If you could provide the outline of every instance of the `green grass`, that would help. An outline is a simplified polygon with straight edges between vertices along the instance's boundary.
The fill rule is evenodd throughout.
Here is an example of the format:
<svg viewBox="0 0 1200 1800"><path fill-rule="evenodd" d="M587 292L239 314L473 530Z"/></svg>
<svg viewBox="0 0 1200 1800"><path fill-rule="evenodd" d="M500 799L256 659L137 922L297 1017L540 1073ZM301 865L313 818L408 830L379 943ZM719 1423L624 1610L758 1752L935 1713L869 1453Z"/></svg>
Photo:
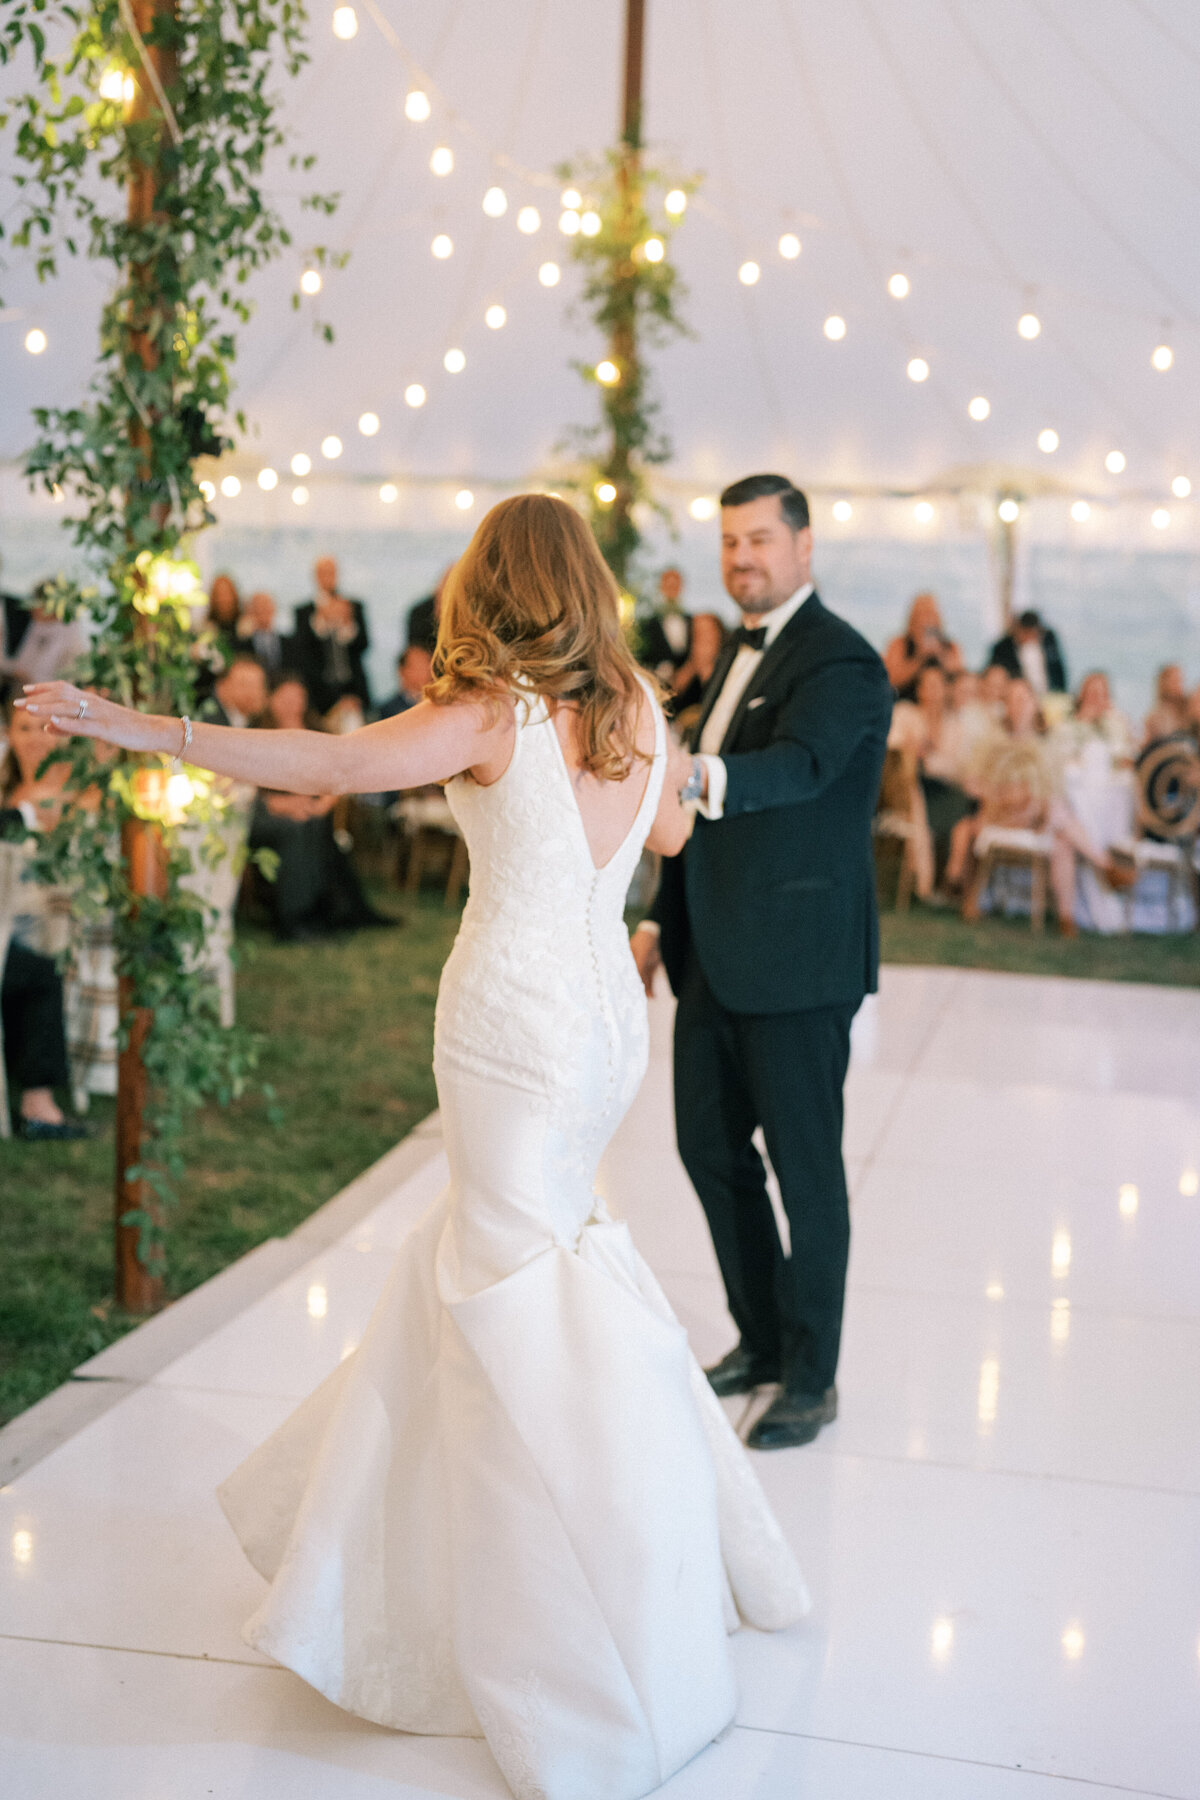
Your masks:
<svg viewBox="0 0 1200 1800"><path fill-rule="evenodd" d="M363 933L337 942L276 946L262 930L243 929L238 988L240 1021L268 1038L260 1073L276 1088L285 1116L279 1128L267 1123L262 1100L202 1112L189 1133L187 1178L169 1223L169 1293L182 1295L270 1236L285 1235L411 1130L437 1103L430 1064L437 981L459 919L433 896L401 901L393 893L373 895L377 905L406 917L401 929ZM0 1423L62 1383L75 1365L127 1331L134 1321L111 1306L112 1259L113 1103L93 1101L94 1138L73 1144L0 1144Z"/></svg>
<svg viewBox="0 0 1200 1800"><path fill-rule="evenodd" d="M1031 974L1180 986L1200 986L1200 935L1102 937L1086 933L1073 940L1060 939L1051 920L1043 934L1033 935L1027 920L985 919L971 925L955 914L914 905L907 914L881 913L881 949L884 962L967 967Z"/></svg>

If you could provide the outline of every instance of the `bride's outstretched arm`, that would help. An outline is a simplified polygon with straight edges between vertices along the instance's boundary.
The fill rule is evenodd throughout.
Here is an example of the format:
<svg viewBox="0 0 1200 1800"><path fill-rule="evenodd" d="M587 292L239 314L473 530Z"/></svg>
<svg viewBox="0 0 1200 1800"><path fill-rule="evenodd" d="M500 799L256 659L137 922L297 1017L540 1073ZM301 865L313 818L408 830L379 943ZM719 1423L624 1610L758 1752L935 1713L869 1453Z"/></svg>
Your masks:
<svg viewBox="0 0 1200 1800"><path fill-rule="evenodd" d="M134 751L172 755L183 753L187 763L269 789L308 795L374 792L426 785L471 769L484 781L495 780L507 766L515 727L510 704L493 710L467 701L438 706L425 701L398 716L341 736L308 730L256 730L196 722L186 748L181 719L135 711L62 681L30 684L17 704L41 720L52 737L87 736Z"/></svg>

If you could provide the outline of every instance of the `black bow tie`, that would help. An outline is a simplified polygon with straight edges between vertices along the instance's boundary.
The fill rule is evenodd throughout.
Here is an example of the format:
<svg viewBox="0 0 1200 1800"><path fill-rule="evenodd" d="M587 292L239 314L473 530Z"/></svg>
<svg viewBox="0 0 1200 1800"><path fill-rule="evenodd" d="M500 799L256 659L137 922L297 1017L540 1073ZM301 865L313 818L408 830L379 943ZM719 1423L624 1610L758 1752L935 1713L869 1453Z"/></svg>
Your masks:
<svg viewBox="0 0 1200 1800"><path fill-rule="evenodd" d="M738 647L744 646L759 652L763 650L767 635L767 627L750 628L744 625L737 628L733 634L733 643Z"/></svg>

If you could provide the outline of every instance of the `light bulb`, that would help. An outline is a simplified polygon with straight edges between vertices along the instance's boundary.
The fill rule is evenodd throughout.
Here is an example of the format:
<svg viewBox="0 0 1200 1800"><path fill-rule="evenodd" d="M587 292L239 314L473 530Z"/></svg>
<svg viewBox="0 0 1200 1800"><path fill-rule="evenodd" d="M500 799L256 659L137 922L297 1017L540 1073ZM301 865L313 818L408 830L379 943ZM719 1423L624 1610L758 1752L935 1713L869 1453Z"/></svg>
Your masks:
<svg viewBox="0 0 1200 1800"><path fill-rule="evenodd" d="M332 28L335 36L347 42L356 35L358 30L358 22L356 13L353 7L344 5L336 8L332 16Z"/></svg>
<svg viewBox="0 0 1200 1800"><path fill-rule="evenodd" d="M294 455L291 460L290 465L291 472L296 476L303 477L310 473L312 466L311 458L306 454L301 452Z"/></svg>
<svg viewBox="0 0 1200 1800"><path fill-rule="evenodd" d="M216 492L215 486L210 480L202 480L199 484L200 493L206 502L210 502L215 498Z"/></svg>
<svg viewBox="0 0 1200 1800"><path fill-rule="evenodd" d="M914 507L914 516L918 523L926 524L933 520L935 508L928 500L917 501Z"/></svg>
<svg viewBox="0 0 1200 1800"><path fill-rule="evenodd" d="M263 467L257 477L257 483L261 490L268 492L272 491L277 487L279 479L276 469L269 467Z"/></svg>
<svg viewBox="0 0 1200 1800"><path fill-rule="evenodd" d="M545 287L552 287L557 285L561 278L561 271L559 265L549 260L541 265L538 272L539 282Z"/></svg>
<svg viewBox="0 0 1200 1800"><path fill-rule="evenodd" d="M233 498L240 494L241 488L240 480L235 475L230 475L223 478L220 484L222 494L229 498Z"/></svg>
<svg viewBox="0 0 1200 1800"><path fill-rule="evenodd" d="M541 220L539 210L532 206L525 206L520 209L517 216L517 227L523 233L529 235L536 233L540 229Z"/></svg>
<svg viewBox="0 0 1200 1800"><path fill-rule="evenodd" d="M428 96L423 90L414 89L409 91L405 98L404 109L406 117L413 122L425 122L431 115L431 106Z"/></svg>
<svg viewBox="0 0 1200 1800"><path fill-rule="evenodd" d="M482 206L485 213L488 217L499 218L506 213L508 206L508 200L505 191L497 185L488 189L483 198Z"/></svg>
<svg viewBox="0 0 1200 1800"><path fill-rule="evenodd" d="M692 500L689 506L689 511L693 519L702 522L708 521L715 517L718 509L717 501L713 498L708 496L698 496Z"/></svg>
<svg viewBox="0 0 1200 1800"><path fill-rule="evenodd" d="M908 296L911 286L909 279L905 274L898 272L890 277L887 284L888 292L893 298L902 299Z"/></svg>
<svg viewBox="0 0 1200 1800"><path fill-rule="evenodd" d="M1123 453L1118 450L1112 450L1105 456L1105 467L1111 474L1119 474L1123 472L1126 466L1126 459Z"/></svg>
<svg viewBox="0 0 1200 1800"><path fill-rule="evenodd" d="M1085 1644L1084 1634L1078 1626L1072 1625L1063 1631L1061 1641L1064 1654L1069 1660L1077 1660L1081 1657Z"/></svg>
<svg viewBox="0 0 1200 1800"><path fill-rule="evenodd" d="M1192 486L1189 478L1183 475L1178 475L1171 481L1171 491L1176 498L1185 499L1191 494Z"/></svg>
<svg viewBox="0 0 1200 1800"><path fill-rule="evenodd" d="M380 419L376 413L368 411L361 414L357 422L359 432L363 435L368 437L376 435L380 429Z"/></svg>
<svg viewBox="0 0 1200 1800"><path fill-rule="evenodd" d="M452 374L460 373L465 369L467 360L464 352L458 348L451 348L444 354L443 365L446 371Z"/></svg>
<svg viewBox="0 0 1200 1800"><path fill-rule="evenodd" d="M395 484L388 482L381 485L379 491L379 500L386 505L394 504L398 498L399 490Z"/></svg>
<svg viewBox="0 0 1200 1800"><path fill-rule="evenodd" d="M456 492L454 501L456 508L461 511L470 510L474 504L474 495L471 490L464 488Z"/></svg>
<svg viewBox="0 0 1200 1800"><path fill-rule="evenodd" d="M778 240L778 251L785 260L793 260L800 256L802 247L800 240L794 233L784 233Z"/></svg>
<svg viewBox="0 0 1200 1800"><path fill-rule="evenodd" d="M1071 504L1070 512L1072 519L1079 523L1084 523L1089 520L1091 513L1091 505L1085 500L1077 500Z"/></svg>
<svg viewBox="0 0 1200 1800"><path fill-rule="evenodd" d="M431 250L434 257L440 260L447 260L453 253L453 240L446 234L442 233L435 236L431 244Z"/></svg>
<svg viewBox="0 0 1200 1800"><path fill-rule="evenodd" d="M343 452L342 440L335 434L330 434L323 439L320 447L322 456L329 460L336 460Z"/></svg>
<svg viewBox="0 0 1200 1800"><path fill-rule="evenodd" d="M309 493L307 488L299 484L291 490L291 498L293 503L298 506L302 506L307 504L309 500Z"/></svg>
<svg viewBox="0 0 1200 1800"><path fill-rule="evenodd" d="M598 235L602 228L602 221L600 215L593 210L584 211L580 218L580 230L583 235L590 238Z"/></svg>
<svg viewBox="0 0 1200 1800"><path fill-rule="evenodd" d="M34 328L26 333L24 340L24 347L28 353L35 356L43 353L47 349L48 340L45 332L39 328Z"/></svg>
<svg viewBox="0 0 1200 1800"><path fill-rule="evenodd" d="M306 294L312 296L320 292L323 284L321 273L315 269L306 269L301 275L299 284L302 291Z"/></svg>
<svg viewBox="0 0 1200 1800"><path fill-rule="evenodd" d="M1019 518L1020 508L1018 503L1014 498L1009 497L1001 500L997 508L998 517L1005 523L1013 523Z"/></svg>
<svg viewBox="0 0 1200 1800"><path fill-rule="evenodd" d="M845 337L847 329L845 319L838 315L831 315L825 319L823 328L824 334L830 341L841 341Z"/></svg>
<svg viewBox="0 0 1200 1800"><path fill-rule="evenodd" d="M978 423L988 419L991 410L990 403L984 396L976 396L971 399L967 409L970 418Z"/></svg>
<svg viewBox="0 0 1200 1800"><path fill-rule="evenodd" d="M582 208L582 197L578 190L569 187L561 194L561 204L564 209L578 211Z"/></svg>
<svg viewBox="0 0 1200 1800"><path fill-rule="evenodd" d="M1160 530L1166 529L1170 525L1171 515L1168 509L1160 507L1155 509L1151 515L1151 522L1153 527Z"/></svg>
<svg viewBox="0 0 1200 1800"><path fill-rule="evenodd" d="M617 498L617 488L611 482L603 481L595 485L594 493L598 501L605 505L610 504Z"/></svg>
<svg viewBox="0 0 1200 1800"><path fill-rule="evenodd" d="M411 408L419 408L425 404L427 397L425 388L420 383L412 383L405 388L404 397L406 404Z"/></svg>
<svg viewBox="0 0 1200 1800"><path fill-rule="evenodd" d="M671 216L677 218L685 212L688 202L686 193L681 189L676 188L669 191L665 197L664 202L665 211Z"/></svg>
<svg viewBox="0 0 1200 1800"><path fill-rule="evenodd" d="M616 364L610 360L604 359L597 365L595 371L596 379L603 385L609 386L616 385L620 380L620 371Z"/></svg>
<svg viewBox="0 0 1200 1800"><path fill-rule="evenodd" d="M101 98L113 102L119 102L125 99L125 90L126 76L120 68L113 66L104 71L100 79L98 90Z"/></svg>
<svg viewBox="0 0 1200 1800"><path fill-rule="evenodd" d="M1195 1197L1200 1191L1200 1172L1193 1168L1187 1168L1181 1174L1178 1185L1178 1189L1181 1196L1189 1198Z"/></svg>
<svg viewBox="0 0 1200 1800"><path fill-rule="evenodd" d="M847 500L841 499L834 502L832 512L834 519L840 522L846 522L852 517L853 511L852 504Z"/></svg>
<svg viewBox="0 0 1200 1800"><path fill-rule="evenodd" d="M646 241L642 248L646 260L654 265L663 261L665 254L665 245L661 239L653 237Z"/></svg>
<svg viewBox="0 0 1200 1800"><path fill-rule="evenodd" d="M485 324L491 329L496 330L500 329L506 324L507 318L506 309L501 305L495 304L488 307L485 313Z"/></svg>
<svg viewBox="0 0 1200 1800"><path fill-rule="evenodd" d="M562 233L569 236L577 235L580 229L581 221L579 212L574 209L567 209L562 212L559 221L559 228Z"/></svg>
<svg viewBox="0 0 1200 1800"><path fill-rule="evenodd" d="M910 360L906 371L910 380L919 383L924 381L928 378L930 371L929 364L925 359L918 357Z"/></svg>
<svg viewBox="0 0 1200 1800"><path fill-rule="evenodd" d="M1140 1197L1137 1185L1132 1183L1123 1183L1118 1189L1118 1209L1121 1216L1125 1218L1131 1218L1136 1216L1139 1206Z"/></svg>
<svg viewBox="0 0 1200 1800"><path fill-rule="evenodd" d="M1051 428L1046 428L1039 432L1037 440L1037 446L1042 453L1051 454L1058 449L1060 440L1057 432Z"/></svg>
<svg viewBox="0 0 1200 1800"><path fill-rule="evenodd" d="M1041 323L1037 316L1032 313L1025 313L1018 320L1017 328L1020 336L1024 339L1032 341L1041 333Z"/></svg>
<svg viewBox="0 0 1200 1800"><path fill-rule="evenodd" d="M437 176L441 177L448 176L454 169L454 154L452 148L445 146L438 146L432 153L430 159L430 170Z"/></svg>
<svg viewBox="0 0 1200 1800"><path fill-rule="evenodd" d="M1173 351L1167 344L1161 344L1154 349L1151 359L1152 365L1156 371L1165 372L1171 368L1174 360Z"/></svg>
<svg viewBox="0 0 1200 1800"><path fill-rule="evenodd" d="M746 261L739 267L738 274L739 279L742 284L748 286L754 285L759 281L761 274L760 266L755 261Z"/></svg>

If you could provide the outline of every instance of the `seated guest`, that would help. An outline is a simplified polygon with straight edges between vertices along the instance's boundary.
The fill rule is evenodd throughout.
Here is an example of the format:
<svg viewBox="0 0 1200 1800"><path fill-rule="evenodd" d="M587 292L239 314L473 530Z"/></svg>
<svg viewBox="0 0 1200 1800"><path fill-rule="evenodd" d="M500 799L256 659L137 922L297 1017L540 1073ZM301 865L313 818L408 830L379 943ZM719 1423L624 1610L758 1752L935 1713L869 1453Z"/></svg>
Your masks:
<svg viewBox="0 0 1200 1800"><path fill-rule="evenodd" d="M980 699L995 724L1000 725L1005 719L1008 687L1011 678L1007 670L1000 664L990 664L980 677Z"/></svg>
<svg viewBox="0 0 1200 1800"><path fill-rule="evenodd" d="M406 626L406 643L427 650L431 656L435 648L440 621L440 602L446 581L454 566L452 562L441 573L432 592L413 604L408 612Z"/></svg>
<svg viewBox="0 0 1200 1800"><path fill-rule="evenodd" d="M18 1136L34 1140L78 1139L87 1135L86 1127L68 1120L55 1099L55 1090L67 1089L70 1081L65 1040L62 982L53 959L32 950L14 939L9 943L0 974L0 1014L3 1020L4 1060L10 1095L20 1091L20 1102L11 1109L18 1113Z"/></svg>
<svg viewBox="0 0 1200 1800"><path fill-rule="evenodd" d="M1025 679L1039 699L1049 692L1066 693L1068 686L1065 663L1056 633L1043 623L1037 610L1027 609L992 647L988 663L1004 668L1010 676Z"/></svg>
<svg viewBox="0 0 1200 1800"><path fill-rule="evenodd" d="M912 601L905 633L892 640L885 650L883 660L897 698L915 701L918 675L929 662L936 662L947 675L964 666L959 646L944 633L937 599L930 593L920 593Z"/></svg>
<svg viewBox="0 0 1200 1800"><path fill-rule="evenodd" d="M1135 748L1133 732L1129 722L1113 703L1107 677L1102 671L1092 671L1083 679L1070 713L1055 731L1056 748L1063 764L1094 754L1097 746L1102 747L1113 767L1127 767L1131 764Z"/></svg>
<svg viewBox="0 0 1200 1800"><path fill-rule="evenodd" d="M380 705L377 716L380 720L390 718L410 709L421 700L425 688L432 678L432 656L428 650L411 642L397 660L397 691Z"/></svg>
<svg viewBox="0 0 1200 1800"><path fill-rule="evenodd" d="M691 640L686 659L681 662L670 679L673 696L670 706L671 715L677 719L699 705L706 687L712 677L725 642L725 628L718 616L705 611L695 615L691 622Z"/></svg>
<svg viewBox="0 0 1200 1800"><path fill-rule="evenodd" d="M261 790L255 802L249 837L250 850L271 849L279 858L276 878L266 886L277 941L288 942L361 927L393 925L397 922L375 912L367 900L353 866L335 837L333 815L335 796L306 796ZM294 676L284 676L272 691L264 726L269 729L299 729L313 726L305 684Z"/></svg>
<svg viewBox="0 0 1200 1800"><path fill-rule="evenodd" d="M69 763L64 760L43 765L56 747L37 721L22 708L10 704L7 710L7 751L0 769L0 808L19 811L29 831L49 830L58 823L64 807L70 771Z"/></svg>
<svg viewBox="0 0 1200 1800"><path fill-rule="evenodd" d="M0 658L0 680L6 681L12 693L19 692L22 684L56 679L69 673L72 666L87 649L87 635L81 620L60 620L43 602L50 584L44 581L35 588L28 610L12 608L11 627L15 641L9 649L7 618L4 651Z"/></svg>
<svg viewBox="0 0 1200 1800"><path fill-rule="evenodd" d="M996 714L985 698L982 678L972 671L960 670L950 677L948 685L948 702L950 710L958 722L961 739L961 758L964 771L970 768L977 748L982 741L995 727L997 720Z"/></svg>
<svg viewBox="0 0 1200 1800"><path fill-rule="evenodd" d="M287 661L288 642L277 629L275 601L270 594L261 590L251 594L237 622L236 636L239 647L248 651L260 663L269 682L277 682Z"/></svg>
<svg viewBox="0 0 1200 1800"><path fill-rule="evenodd" d="M673 686L673 677L687 659L690 651L693 621L682 605L684 579L681 570L672 566L662 571L658 584L660 604L656 610L638 622L638 661L654 672L665 685Z"/></svg>
<svg viewBox="0 0 1200 1800"><path fill-rule="evenodd" d="M290 660L305 685L314 710L324 718L335 711L354 714L360 724L371 706L364 661L369 642L363 603L340 594L337 561L331 556L320 557L314 567L316 590L314 600L297 607Z"/></svg>
<svg viewBox="0 0 1200 1800"><path fill-rule="evenodd" d="M930 662L919 672L915 701L899 701L895 707L889 737L889 747L908 751L914 757L919 775L933 851L933 873L943 866L948 856L952 829L974 806L965 788L965 737L962 717L949 708L947 679L940 662Z"/></svg>
<svg viewBox="0 0 1200 1800"><path fill-rule="evenodd" d="M197 665L197 699L203 701L210 697L217 679L228 668L238 649L238 628L241 612L240 597L235 583L228 574L220 573L214 577L209 591L207 610L199 628L200 634L192 653Z"/></svg>
<svg viewBox="0 0 1200 1800"><path fill-rule="evenodd" d="M238 651L216 683L210 709L214 722L241 727L255 725L267 710L268 690L266 678L262 665L246 651Z"/></svg>
<svg viewBox="0 0 1200 1800"><path fill-rule="evenodd" d="M1144 721L1143 746L1190 731L1189 700L1182 669L1177 663L1161 666L1156 677L1154 705Z"/></svg>

